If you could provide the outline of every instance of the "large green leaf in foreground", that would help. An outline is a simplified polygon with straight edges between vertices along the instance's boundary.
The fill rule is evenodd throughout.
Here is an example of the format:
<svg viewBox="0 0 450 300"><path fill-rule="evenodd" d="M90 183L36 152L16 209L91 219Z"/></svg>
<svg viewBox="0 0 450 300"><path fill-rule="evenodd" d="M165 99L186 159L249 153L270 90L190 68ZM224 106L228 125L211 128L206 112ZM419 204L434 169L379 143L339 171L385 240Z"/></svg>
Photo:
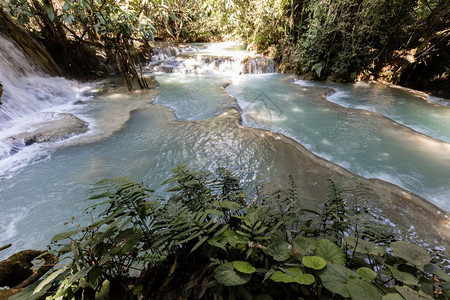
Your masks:
<svg viewBox="0 0 450 300"><path fill-rule="evenodd" d="M251 274L246 274L238 271L234 268L232 263L231 262L227 262L218 266L214 271L214 277L217 281L218 282L226 286L235 286L242 285L248 282L251 278Z"/></svg>

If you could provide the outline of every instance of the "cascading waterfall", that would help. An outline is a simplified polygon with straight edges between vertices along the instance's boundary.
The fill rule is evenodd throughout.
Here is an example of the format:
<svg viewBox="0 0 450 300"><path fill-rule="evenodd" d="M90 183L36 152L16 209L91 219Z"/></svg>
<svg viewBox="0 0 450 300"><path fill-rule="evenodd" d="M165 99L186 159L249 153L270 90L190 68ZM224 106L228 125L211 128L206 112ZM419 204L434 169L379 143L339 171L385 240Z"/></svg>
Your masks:
<svg viewBox="0 0 450 300"><path fill-rule="evenodd" d="M217 56L217 54L211 55L210 47L199 47L191 46L189 47L162 47L153 49L153 56L148 68L152 73L170 73L200 75L209 75L217 73L236 74L255 74L276 73L276 68L273 58L263 57L249 57L247 52L242 52L224 53L225 55Z"/></svg>
<svg viewBox="0 0 450 300"><path fill-rule="evenodd" d="M276 68L274 60L272 58L264 57L255 57L253 58L248 58L241 62L242 66L242 73L247 74L257 74L274 73L276 72Z"/></svg>
<svg viewBox="0 0 450 300"><path fill-rule="evenodd" d="M49 77L40 72L33 62L30 61L18 47L11 41L0 35L0 81L3 85L2 106L0 110L0 130L10 125L9 121L20 118L43 109L58 105L64 104L77 99L80 86L75 82L67 80L63 78Z"/></svg>
<svg viewBox="0 0 450 300"><path fill-rule="evenodd" d="M67 80L60 77L50 77L41 72L33 62L29 60L17 45L5 37L0 34L0 82L3 86L2 105L0 108L0 159L7 157L17 152L17 143L12 143L10 137L31 130L40 126L43 121L48 122L60 119L62 115L57 113L69 111L71 104L81 98L81 94L83 87L76 82Z"/></svg>

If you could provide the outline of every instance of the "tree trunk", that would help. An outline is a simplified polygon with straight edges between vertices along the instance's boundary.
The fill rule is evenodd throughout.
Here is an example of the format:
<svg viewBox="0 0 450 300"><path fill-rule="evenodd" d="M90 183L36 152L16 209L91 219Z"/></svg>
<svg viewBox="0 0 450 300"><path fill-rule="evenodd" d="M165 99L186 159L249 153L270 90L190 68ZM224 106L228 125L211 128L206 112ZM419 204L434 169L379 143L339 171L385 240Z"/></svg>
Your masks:
<svg viewBox="0 0 450 300"><path fill-rule="evenodd" d="M49 54L31 35L12 19L13 18L0 7L0 32L10 39L14 41L24 52L38 67L42 71L52 76L62 76L61 70Z"/></svg>

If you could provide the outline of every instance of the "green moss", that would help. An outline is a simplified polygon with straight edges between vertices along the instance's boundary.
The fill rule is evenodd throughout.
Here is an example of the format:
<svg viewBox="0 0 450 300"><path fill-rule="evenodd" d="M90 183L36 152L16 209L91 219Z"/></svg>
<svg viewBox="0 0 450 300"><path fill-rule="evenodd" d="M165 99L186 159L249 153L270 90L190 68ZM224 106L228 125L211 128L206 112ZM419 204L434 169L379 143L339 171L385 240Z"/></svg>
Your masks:
<svg viewBox="0 0 450 300"><path fill-rule="evenodd" d="M7 259L0 262L0 286L6 286L13 287L19 284L25 280L34 273L31 267L33 266L32 261L38 256L45 251L31 250L24 250L13 255Z"/></svg>

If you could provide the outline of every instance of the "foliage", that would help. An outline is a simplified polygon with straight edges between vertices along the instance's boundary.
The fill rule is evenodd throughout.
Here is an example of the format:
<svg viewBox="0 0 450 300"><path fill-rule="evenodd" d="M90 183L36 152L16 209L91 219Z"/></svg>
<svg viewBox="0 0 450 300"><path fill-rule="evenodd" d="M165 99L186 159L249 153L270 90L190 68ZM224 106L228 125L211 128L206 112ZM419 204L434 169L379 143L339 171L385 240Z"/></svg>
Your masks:
<svg viewBox="0 0 450 300"><path fill-rule="evenodd" d="M152 0L115 1L103 0L66 0L62 1L42 0L0 0L0 4L22 24L37 31L44 38L47 45L62 43L53 53L67 53L62 61L76 69L76 64L70 62L75 53L68 45L74 46L85 45L98 47L109 58L115 58L131 89L131 80L137 80L140 88L146 88L146 84L134 67L137 63L135 46L139 46L142 51L149 51L153 38L171 41L177 44L181 42L219 41L223 39L239 39L255 50L273 55L276 47L280 70L293 71L318 79L329 79L339 81L353 81L358 78L369 78L378 75L391 80L420 84L426 87L429 80L438 83L448 81L448 65L442 62L448 61L449 21L450 5L448 0L323 0L316 1L306 0ZM393 64L394 68L385 68L387 63Z"/></svg>
<svg viewBox="0 0 450 300"><path fill-rule="evenodd" d="M350 190L348 180L342 183L331 181L330 197L321 213L303 209L300 197L291 178L291 188L286 191L260 191L257 198L246 204L245 197L236 180L222 168L214 175L190 171L185 165L173 169L174 175L163 184L171 184L167 200L155 197L149 189L126 178L107 179L95 184L90 201L97 201L87 212L102 209L98 220L85 227L55 236L52 241L59 244L58 255L65 266L54 271L35 289L35 293L52 292L48 299L71 298L82 294L89 299L108 294L119 278L131 297L140 294L146 298L153 298L157 292L170 292L188 298L207 298L218 297L243 298L260 297L268 299L305 297L311 299L316 297L363 299L400 298L426 298L447 299L450 277L435 264L425 250L404 241L389 242L391 238L377 239L353 218L347 217L353 214L346 191ZM354 198L370 194L356 182L357 189L351 189ZM131 270L142 270L139 279L132 279ZM335 217L330 215L337 207L339 212Z"/></svg>
<svg viewBox="0 0 450 300"><path fill-rule="evenodd" d="M128 1L124 4L120 1L98 0L81 1L77 0L65 0L57 3L50 0L16 0L12 1L0 0L0 5L17 19L19 23L33 30L38 31L52 54L60 58L55 60L65 65L66 70L76 69L78 64L73 58L82 55L88 56L91 52L89 47L96 47L110 59L114 59L129 88L133 88L132 81L136 81L141 89L148 87L145 81L136 69L137 62L135 56L134 41L146 45L152 39L154 30L149 19L141 13L143 2L139 1Z"/></svg>

